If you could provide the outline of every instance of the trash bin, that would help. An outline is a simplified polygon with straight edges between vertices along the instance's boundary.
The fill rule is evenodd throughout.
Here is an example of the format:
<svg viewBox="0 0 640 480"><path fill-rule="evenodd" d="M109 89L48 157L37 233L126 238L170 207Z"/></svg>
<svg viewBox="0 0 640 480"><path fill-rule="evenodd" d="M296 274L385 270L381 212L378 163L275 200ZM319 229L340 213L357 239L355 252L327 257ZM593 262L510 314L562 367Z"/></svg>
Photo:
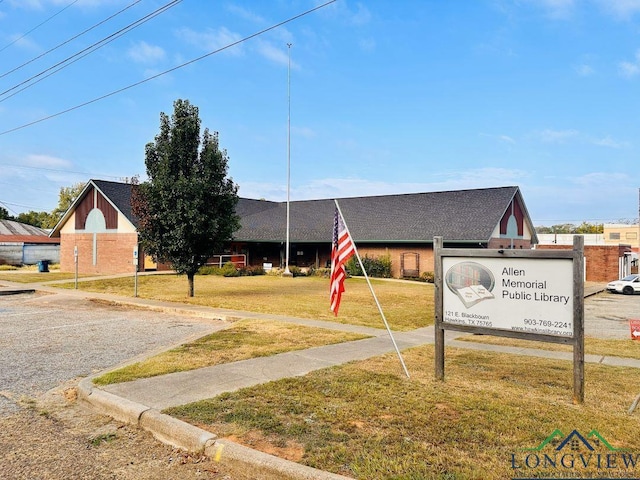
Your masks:
<svg viewBox="0 0 640 480"><path fill-rule="evenodd" d="M38 271L41 273L49 272L48 266L49 262L48 260L42 260L38 262Z"/></svg>

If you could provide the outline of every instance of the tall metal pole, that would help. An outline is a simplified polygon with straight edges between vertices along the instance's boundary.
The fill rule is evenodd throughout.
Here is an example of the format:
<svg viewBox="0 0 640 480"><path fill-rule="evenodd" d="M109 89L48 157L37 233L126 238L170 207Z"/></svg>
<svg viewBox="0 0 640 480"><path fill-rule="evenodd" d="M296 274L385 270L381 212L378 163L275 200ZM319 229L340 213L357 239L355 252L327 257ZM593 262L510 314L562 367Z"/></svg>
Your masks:
<svg viewBox="0 0 640 480"><path fill-rule="evenodd" d="M287 43L288 49L288 121L287 144L287 192L286 215L286 235L285 258L285 268L284 275L288 277L292 275L289 269L290 245L290 142L291 138L290 129L291 106L290 87L291 54L291 43Z"/></svg>

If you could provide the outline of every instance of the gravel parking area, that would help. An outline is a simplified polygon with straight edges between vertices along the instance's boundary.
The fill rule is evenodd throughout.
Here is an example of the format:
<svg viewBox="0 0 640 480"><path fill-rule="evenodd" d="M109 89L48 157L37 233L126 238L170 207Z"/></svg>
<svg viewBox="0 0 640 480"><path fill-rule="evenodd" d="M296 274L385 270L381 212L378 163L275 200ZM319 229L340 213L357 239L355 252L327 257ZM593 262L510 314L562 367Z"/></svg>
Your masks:
<svg viewBox="0 0 640 480"><path fill-rule="evenodd" d="M584 306L585 328L585 335L605 339L631 339L630 333L629 319L640 319L640 295L630 295L612 294L607 292L603 292L596 295L586 298Z"/></svg>
<svg viewBox="0 0 640 480"><path fill-rule="evenodd" d="M136 357L180 343L188 338L201 336L221 327L220 323L209 322L139 309L132 310L61 295L38 294L0 296L0 411L0 415L16 410L16 401L22 396L35 397L75 377L86 376L117 365Z"/></svg>
<svg viewBox="0 0 640 480"><path fill-rule="evenodd" d="M221 328L220 322L102 304L61 295L24 294L12 296L0 296L0 445L0 478L15 480L58 480L62 478L96 480L179 480L187 479L246 480L257 478L248 467L186 453L161 444L147 432L95 413L77 401L77 383L80 378L153 353ZM267 480L277 480L269 474L260 476Z"/></svg>

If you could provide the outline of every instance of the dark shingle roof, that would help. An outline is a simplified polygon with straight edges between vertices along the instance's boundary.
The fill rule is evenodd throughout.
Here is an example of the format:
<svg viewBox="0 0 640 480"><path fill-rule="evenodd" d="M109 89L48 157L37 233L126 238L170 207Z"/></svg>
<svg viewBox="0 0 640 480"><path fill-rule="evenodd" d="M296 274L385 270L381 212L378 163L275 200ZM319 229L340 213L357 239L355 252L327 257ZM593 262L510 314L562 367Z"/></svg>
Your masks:
<svg viewBox="0 0 640 480"><path fill-rule="evenodd" d="M133 215L131 209L131 197L133 185L132 184L99 180L91 180L96 186L116 207L134 226L138 227L138 218Z"/></svg>
<svg viewBox="0 0 640 480"><path fill-rule="evenodd" d="M495 188L409 194L343 198L338 200L345 219L355 241L378 242L431 242L434 236L441 236L447 241L470 242L488 242L514 196L521 195L517 186ZM233 236L237 241L266 242L282 242L286 235L286 203L239 199L238 212L241 217L241 229ZM331 237L335 204L332 199L290 202L290 242L328 242ZM256 202L261 203L261 208L256 208Z"/></svg>

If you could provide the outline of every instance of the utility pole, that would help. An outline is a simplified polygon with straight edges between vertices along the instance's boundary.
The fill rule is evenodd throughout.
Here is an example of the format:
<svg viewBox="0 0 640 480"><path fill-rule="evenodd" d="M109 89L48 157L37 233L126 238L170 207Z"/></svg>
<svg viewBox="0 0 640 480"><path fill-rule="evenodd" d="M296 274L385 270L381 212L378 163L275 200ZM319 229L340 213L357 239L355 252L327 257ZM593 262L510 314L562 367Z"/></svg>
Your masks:
<svg viewBox="0 0 640 480"><path fill-rule="evenodd" d="M283 274L285 276L293 276L289 269L290 245L290 152L291 130L290 126L291 110L290 81L291 59L291 43L287 43L288 51L288 118L287 141L287 191L286 214L286 235L285 258L285 270Z"/></svg>

